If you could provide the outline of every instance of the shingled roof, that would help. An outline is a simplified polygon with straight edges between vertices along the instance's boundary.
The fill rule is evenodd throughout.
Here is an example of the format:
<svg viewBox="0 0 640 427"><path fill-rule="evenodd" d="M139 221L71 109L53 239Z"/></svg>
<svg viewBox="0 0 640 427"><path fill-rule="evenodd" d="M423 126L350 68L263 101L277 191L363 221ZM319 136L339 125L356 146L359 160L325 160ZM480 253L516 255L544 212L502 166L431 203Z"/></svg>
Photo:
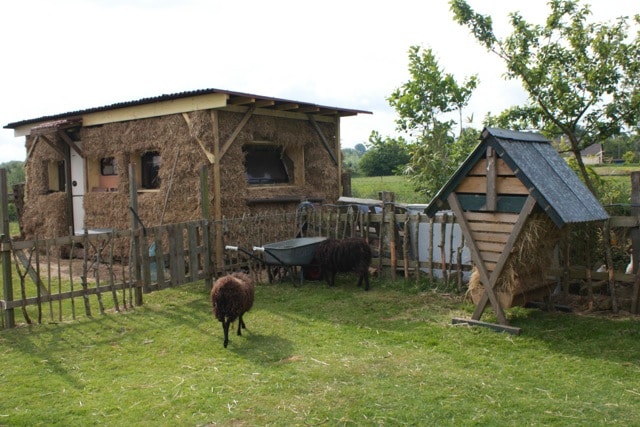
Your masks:
<svg viewBox="0 0 640 427"><path fill-rule="evenodd" d="M481 142L446 184L442 188L430 203L425 212L432 217L446 201L450 193L454 191L461 181L484 154L488 146L493 147L498 155L514 172L516 176L525 186L541 208L545 211L558 227L572 223L606 220L609 216L595 197L561 157L547 139L538 133L520 132L494 128L485 128L482 133Z"/></svg>

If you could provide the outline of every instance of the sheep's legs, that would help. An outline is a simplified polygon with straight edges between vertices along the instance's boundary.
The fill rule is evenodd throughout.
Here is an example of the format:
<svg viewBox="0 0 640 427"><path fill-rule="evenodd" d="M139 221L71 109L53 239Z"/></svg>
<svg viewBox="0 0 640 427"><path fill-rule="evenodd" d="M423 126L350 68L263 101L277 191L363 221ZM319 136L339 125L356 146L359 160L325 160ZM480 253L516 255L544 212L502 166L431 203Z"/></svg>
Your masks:
<svg viewBox="0 0 640 427"><path fill-rule="evenodd" d="M367 271L359 275L358 287L360 287L364 279L365 286L365 290L369 290L369 276L368 271Z"/></svg>
<svg viewBox="0 0 640 427"><path fill-rule="evenodd" d="M231 322L227 320L226 320L222 322L224 334L224 348L226 348L227 347L229 342L228 335L229 327Z"/></svg>
<svg viewBox="0 0 640 427"><path fill-rule="evenodd" d="M246 326L242 318L242 316L239 316L238 326L237 335L239 336L243 335L241 333L241 329L246 329Z"/></svg>

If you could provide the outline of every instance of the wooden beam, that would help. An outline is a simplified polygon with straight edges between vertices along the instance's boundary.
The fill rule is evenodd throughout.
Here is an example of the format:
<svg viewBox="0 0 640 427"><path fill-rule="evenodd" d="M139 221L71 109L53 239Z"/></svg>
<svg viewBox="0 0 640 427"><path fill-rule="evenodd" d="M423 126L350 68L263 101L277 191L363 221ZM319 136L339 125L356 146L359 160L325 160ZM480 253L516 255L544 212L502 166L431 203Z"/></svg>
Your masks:
<svg viewBox="0 0 640 427"><path fill-rule="evenodd" d="M215 263L216 269L215 274L221 272L224 266L224 244L223 240L224 236L224 232L222 224L221 182L220 159L223 157L220 151L219 130L219 121L218 112L212 109L210 112L212 127L212 134L214 151L214 155L217 160L213 165L213 179L214 201L214 210L213 214L214 218L215 242Z"/></svg>
<svg viewBox="0 0 640 427"><path fill-rule="evenodd" d="M525 196L530 194L529 190L526 187L517 177L513 176L496 176L492 191L502 195L510 194L523 195ZM488 198L490 189L487 186L487 178L482 176L468 176L456 187L455 192L460 193L485 194Z"/></svg>
<svg viewBox="0 0 640 427"><path fill-rule="evenodd" d="M227 104L236 105L242 105L255 103L256 99L252 97L247 97L235 96L228 99Z"/></svg>
<svg viewBox="0 0 640 427"><path fill-rule="evenodd" d="M215 155L210 152L206 147L203 141L195 134L194 136L192 123L189 118L188 113L184 112L182 115L188 127L191 137L195 139L200 146L208 160L210 164L214 164L216 160Z"/></svg>
<svg viewBox="0 0 640 427"><path fill-rule="evenodd" d="M84 159L85 158L84 154L82 150L71 138L64 130L58 129L57 133L68 145L76 151L80 157Z"/></svg>
<svg viewBox="0 0 640 427"><path fill-rule="evenodd" d="M40 138L64 158L66 158L66 154L62 147L57 143L50 139L48 136L44 135L40 135Z"/></svg>
<svg viewBox="0 0 640 427"><path fill-rule="evenodd" d="M275 105L275 101L271 100L256 100L256 101L253 105L257 108L261 108L273 106Z"/></svg>
<svg viewBox="0 0 640 427"><path fill-rule="evenodd" d="M315 129L319 136L323 144L330 155L335 165L339 165L338 160L329 143L313 116L309 114L309 120L312 125Z"/></svg>
<svg viewBox="0 0 640 427"><path fill-rule="evenodd" d="M320 110L320 108L315 106L307 106L298 109L299 112L304 113L319 112Z"/></svg>
<svg viewBox="0 0 640 427"><path fill-rule="evenodd" d="M26 158L27 162L28 161L38 142L40 137L39 135L36 135L32 144L28 151Z"/></svg>
<svg viewBox="0 0 640 427"><path fill-rule="evenodd" d="M255 106L252 106L245 114L232 133L220 149L218 154L220 159L223 157L228 149L235 140L238 135L244 127L255 110Z"/></svg>
<svg viewBox="0 0 640 427"><path fill-rule="evenodd" d="M500 324L504 325L508 324L505 314L493 289L493 284L490 280L486 266L469 228L468 229L466 218L455 193L451 193L448 198L449 205L455 214L466 241L466 243L470 250L472 257L480 275L481 282L483 283L485 291L483 294L483 298L487 297L490 300ZM480 312L480 317L486 305L486 304L486 300ZM479 320L479 318L473 317L474 319ZM478 305L475 310L478 311Z"/></svg>
<svg viewBox="0 0 640 427"><path fill-rule="evenodd" d="M299 104L295 103L285 103L281 104L277 104L279 105L275 106L275 109L280 110L296 110L299 108Z"/></svg>

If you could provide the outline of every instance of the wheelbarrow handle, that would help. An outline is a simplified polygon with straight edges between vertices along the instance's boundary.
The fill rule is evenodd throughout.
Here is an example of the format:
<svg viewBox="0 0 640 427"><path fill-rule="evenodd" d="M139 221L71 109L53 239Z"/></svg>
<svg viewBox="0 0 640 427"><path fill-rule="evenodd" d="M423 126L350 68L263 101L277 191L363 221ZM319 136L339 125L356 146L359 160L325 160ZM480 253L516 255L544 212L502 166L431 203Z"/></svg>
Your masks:
<svg viewBox="0 0 640 427"><path fill-rule="evenodd" d="M229 245L225 246L225 250L239 251L237 250L239 250L238 246L234 246Z"/></svg>
<svg viewBox="0 0 640 427"><path fill-rule="evenodd" d="M265 248L263 247L258 246L254 246L253 249L253 251L260 252L265 252Z"/></svg>

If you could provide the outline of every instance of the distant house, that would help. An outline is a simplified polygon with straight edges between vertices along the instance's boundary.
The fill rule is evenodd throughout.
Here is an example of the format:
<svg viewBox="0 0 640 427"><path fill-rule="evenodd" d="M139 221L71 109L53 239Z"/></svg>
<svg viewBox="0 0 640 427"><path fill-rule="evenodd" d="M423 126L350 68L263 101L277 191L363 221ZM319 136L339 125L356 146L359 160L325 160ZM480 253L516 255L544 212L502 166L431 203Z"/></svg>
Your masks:
<svg viewBox="0 0 640 427"><path fill-rule="evenodd" d="M205 89L166 95L9 123L5 127L26 138L24 231L27 238L60 236L79 231L104 228L127 229L130 225L130 184L136 184L139 218L148 226L199 219L207 210L214 219L290 209L304 200L335 202L341 194L340 118L368 112L216 89ZM203 169L206 174L210 208L203 210L200 192Z"/></svg>
<svg viewBox="0 0 640 427"><path fill-rule="evenodd" d="M598 165L603 163L604 156L603 155L603 148L601 143L595 143L581 150L581 156L584 164L589 165Z"/></svg>

